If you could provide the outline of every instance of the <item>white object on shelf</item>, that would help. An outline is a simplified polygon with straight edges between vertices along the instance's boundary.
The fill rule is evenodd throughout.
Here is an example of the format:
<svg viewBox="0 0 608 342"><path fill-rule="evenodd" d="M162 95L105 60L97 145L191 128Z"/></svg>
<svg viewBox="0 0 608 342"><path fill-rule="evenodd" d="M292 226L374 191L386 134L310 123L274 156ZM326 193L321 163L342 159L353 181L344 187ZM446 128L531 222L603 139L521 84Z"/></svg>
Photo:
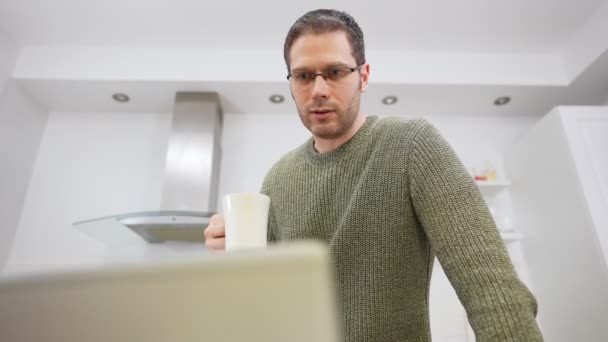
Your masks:
<svg viewBox="0 0 608 342"><path fill-rule="evenodd" d="M520 233L516 231L510 231L508 232L502 232L500 233L503 240L506 243L514 242L519 241L523 238L523 235Z"/></svg>

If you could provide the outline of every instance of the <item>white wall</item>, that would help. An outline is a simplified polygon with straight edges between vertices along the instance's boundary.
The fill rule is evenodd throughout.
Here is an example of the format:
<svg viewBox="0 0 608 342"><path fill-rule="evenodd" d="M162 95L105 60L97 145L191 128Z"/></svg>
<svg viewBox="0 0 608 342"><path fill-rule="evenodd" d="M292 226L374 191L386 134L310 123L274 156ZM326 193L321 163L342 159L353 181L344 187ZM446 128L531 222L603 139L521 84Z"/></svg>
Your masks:
<svg viewBox="0 0 608 342"><path fill-rule="evenodd" d="M107 253L124 253L124 251L109 250L71 226L74 221L127 212L158 209L161 192L161 181L170 126L171 113L91 113L51 112L49 117L25 202L19 228L6 270L12 272L45 270L85 264L102 264L112 257ZM287 151L300 145L310 136L302 126L296 114L249 114L225 114L223 137L223 155L219 196L230 192L243 191L258 191L267 170ZM426 117L439 128L467 163L499 157L500 152L535 122L536 118L523 117L499 118L442 116ZM466 320L462 309L453 290L438 268L434 276L432 295L433 334L438 341L464 341ZM127 248L135 255L158 256L163 250L146 248L144 243Z"/></svg>
<svg viewBox="0 0 608 342"><path fill-rule="evenodd" d="M23 209L23 214L10 259L11 268L31 267L101 261L104 249L71 226L74 221L133 211L156 209L160 200L164 154L170 127L170 113L76 113L52 112L49 118ZM223 135L223 159L219 195L237 191L258 191L266 171L285 152L299 145L308 137L308 133L302 126L296 114L226 114ZM428 118L441 129L465 160L492 158L536 120L527 117L509 118L458 118L446 116Z"/></svg>
<svg viewBox="0 0 608 342"><path fill-rule="evenodd" d="M220 186L220 194L238 191L258 191L267 169L287 151L302 144L309 136L309 132L303 127L296 113L292 114L278 115L250 114L226 115L224 131L224 156ZM449 115L437 115L425 117L439 128L466 164L473 166L480 164L487 160L496 160L504 150L538 120L538 118L525 116L513 117L468 117Z"/></svg>
<svg viewBox="0 0 608 342"><path fill-rule="evenodd" d="M105 250L103 245L87 237L72 227L74 221L134 211L149 210L160 207L161 177L163 171L171 117L169 114L144 113L74 113L52 112L49 117L23 209L23 213L6 271L41 269L78 264L98 263L103 261Z"/></svg>
<svg viewBox="0 0 608 342"><path fill-rule="evenodd" d="M13 70L19 49L18 45L0 31L0 174L0 271L2 270L7 260L12 242L17 228L22 206L39 143L47 116L45 111L37 105L21 90L12 77Z"/></svg>
<svg viewBox="0 0 608 342"><path fill-rule="evenodd" d="M310 137L309 133L302 125L296 113L283 115L269 114L231 114L225 115L223 141L223 159L219 192L221 196L230 192L251 191L259 191L266 172L284 153L304 143Z"/></svg>
<svg viewBox="0 0 608 342"><path fill-rule="evenodd" d="M443 133L445 137L452 145L467 167L482 166L484 161L497 161L500 165L500 156L504 150L527 131L540 118L528 116L506 117L475 117L448 115L436 115L425 117Z"/></svg>
<svg viewBox="0 0 608 342"><path fill-rule="evenodd" d="M573 80L577 77L595 60L608 50L605 38L605 34L608 30L608 2L603 1L591 15L582 27L580 27L576 33L571 36L560 52L568 79Z"/></svg>
<svg viewBox="0 0 608 342"><path fill-rule="evenodd" d="M0 93L2 93L8 80L10 80L12 76L14 68L15 68L16 60L19 50L19 46L0 30Z"/></svg>
<svg viewBox="0 0 608 342"><path fill-rule="evenodd" d="M108 257L106 248L71 226L76 221L129 212L159 209L166 148L170 131L171 113L93 113L51 112L49 118L23 209L23 213L6 272L34 271L58 267L102 263ZM296 116L226 114L225 118L222 171L220 194L237 191L259 191L265 172L286 150L299 144L308 136ZM137 245L132 247L134 255L150 254Z"/></svg>

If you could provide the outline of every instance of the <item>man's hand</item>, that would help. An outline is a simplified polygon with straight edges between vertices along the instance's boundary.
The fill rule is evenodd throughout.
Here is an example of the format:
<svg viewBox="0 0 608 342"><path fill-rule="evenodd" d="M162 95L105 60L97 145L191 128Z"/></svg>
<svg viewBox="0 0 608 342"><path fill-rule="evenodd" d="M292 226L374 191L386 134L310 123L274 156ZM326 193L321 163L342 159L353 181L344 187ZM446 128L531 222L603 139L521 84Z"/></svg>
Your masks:
<svg viewBox="0 0 608 342"><path fill-rule="evenodd" d="M204 233L205 241L205 245L208 249L215 250L225 250L225 227L224 218L222 214L214 214L209 221L209 225L205 228Z"/></svg>

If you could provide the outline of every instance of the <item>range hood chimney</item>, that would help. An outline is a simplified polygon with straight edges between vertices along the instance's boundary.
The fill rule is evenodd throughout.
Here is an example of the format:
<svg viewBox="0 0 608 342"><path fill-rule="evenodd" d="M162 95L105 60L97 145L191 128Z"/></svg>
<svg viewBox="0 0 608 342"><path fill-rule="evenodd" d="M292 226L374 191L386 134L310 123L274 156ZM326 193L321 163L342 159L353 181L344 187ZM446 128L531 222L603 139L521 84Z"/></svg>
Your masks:
<svg viewBox="0 0 608 342"><path fill-rule="evenodd" d="M75 222L74 226L95 237L100 238L99 228L88 229L97 226L90 224L103 221L115 220L148 242L155 243L169 241L204 242L203 231L211 215L216 212L219 182L219 169L221 158L221 137L223 117L217 93L185 92L178 92L175 97L171 133L166 155L161 201L159 210L122 214L91 220Z"/></svg>

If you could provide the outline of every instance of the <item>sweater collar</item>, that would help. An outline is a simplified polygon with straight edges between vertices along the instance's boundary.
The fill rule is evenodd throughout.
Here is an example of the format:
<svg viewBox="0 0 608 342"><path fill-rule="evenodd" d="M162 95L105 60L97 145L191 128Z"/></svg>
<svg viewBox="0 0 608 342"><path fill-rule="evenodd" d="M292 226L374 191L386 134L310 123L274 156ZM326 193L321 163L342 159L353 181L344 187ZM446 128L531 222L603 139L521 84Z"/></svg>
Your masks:
<svg viewBox="0 0 608 342"><path fill-rule="evenodd" d="M323 154L317 152L314 148L314 139L311 137L305 145L305 154L307 159L311 162L317 165L320 165L328 163L332 163L340 159L344 155L359 148L365 141L378 119L378 116L367 116L364 124L359 129L354 136L334 150Z"/></svg>

